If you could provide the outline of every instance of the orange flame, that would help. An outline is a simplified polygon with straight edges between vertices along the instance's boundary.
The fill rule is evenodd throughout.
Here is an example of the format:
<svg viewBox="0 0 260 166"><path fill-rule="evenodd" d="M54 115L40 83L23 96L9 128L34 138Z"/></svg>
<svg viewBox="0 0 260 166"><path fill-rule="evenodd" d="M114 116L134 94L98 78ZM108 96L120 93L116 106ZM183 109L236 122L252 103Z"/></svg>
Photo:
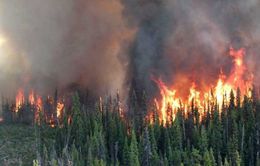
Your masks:
<svg viewBox="0 0 260 166"><path fill-rule="evenodd" d="M41 96L35 94L34 90L31 90L31 91L28 98L29 103L31 106L35 106L37 109L37 111L40 111L42 108L42 101Z"/></svg>
<svg viewBox="0 0 260 166"><path fill-rule="evenodd" d="M169 119L169 107L172 113L170 118L174 119L176 115L175 115L179 108L185 111L185 114L189 110L187 106L191 106L194 105L201 115L200 119L208 105L208 101L219 105L219 108L221 108L223 103L229 101L229 95L232 90L236 97L236 89L239 88L242 95L250 96L249 90L252 86L253 82L253 74L246 73L247 69L245 63L244 65L243 59L245 55L245 49L243 48L236 50L231 47L229 53L233 60L233 68L230 75L228 77L221 72L219 76L218 80L215 86L208 87L206 91L200 91L196 89L196 84L192 83L191 87L189 89L189 94L187 97L183 96L177 96L176 93L179 90L172 87L166 86L164 82L160 79L153 79L157 85L160 90L161 98L160 103L156 98L155 102L159 111L160 119L161 123L165 124Z"/></svg>
<svg viewBox="0 0 260 166"><path fill-rule="evenodd" d="M21 88L17 91L16 100L15 106L13 110L15 112L19 112L24 104L28 101L28 105L30 106L32 112L34 112L34 122L40 124L40 113L42 110L44 114L43 101L41 96L34 92L36 91L32 90L31 90L26 101L25 100L24 90ZM49 117L45 120L51 125L49 126L54 127L55 125L56 118L59 118L57 119L61 120L63 113L65 105L63 101L61 100L59 100L56 104L55 109L51 110L52 112L51 117ZM53 98L50 96L48 96L47 99L48 104L55 105Z"/></svg>
<svg viewBox="0 0 260 166"><path fill-rule="evenodd" d="M64 103L60 102L58 102L57 105L56 109L57 113L57 118L60 118L62 114L64 107Z"/></svg>
<svg viewBox="0 0 260 166"><path fill-rule="evenodd" d="M38 110L41 111L42 109L42 99L39 95L37 96L36 105Z"/></svg>
<svg viewBox="0 0 260 166"><path fill-rule="evenodd" d="M24 103L24 91L21 89L19 89L17 94L16 97L16 101L15 110L13 110L17 113Z"/></svg>
<svg viewBox="0 0 260 166"><path fill-rule="evenodd" d="M34 91L32 90L29 95L29 104L34 105L35 104Z"/></svg>

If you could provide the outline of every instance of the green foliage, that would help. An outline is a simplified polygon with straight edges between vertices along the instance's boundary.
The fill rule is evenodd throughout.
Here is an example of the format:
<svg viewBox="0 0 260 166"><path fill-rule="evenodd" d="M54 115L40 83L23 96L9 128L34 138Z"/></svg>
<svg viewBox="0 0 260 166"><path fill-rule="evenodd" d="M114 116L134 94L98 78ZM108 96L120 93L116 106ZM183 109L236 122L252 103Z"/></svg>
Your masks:
<svg viewBox="0 0 260 166"><path fill-rule="evenodd" d="M129 152L129 162L130 160L129 166L139 166L140 164L139 159L139 155L138 144L136 139L136 135L134 130L132 130L131 135L131 140Z"/></svg>
<svg viewBox="0 0 260 166"><path fill-rule="evenodd" d="M203 158L203 162L204 164L202 165L207 166L212 166L213 162L214 161L211 161L210 155L208 150L207 149L204 153Z"/></svg>
<svg viewBox="0 0 260 166"><path fill-rule="evenodd" d="M20 164L21 163L24 165L33 165L33 160L36 164L37 163L41 162L37 159L36 150L34 128L30 126L13 124L11 125L1 124L0 127L0 165L13 165L15 166Z"/></svg>
<svg viewBox="0 0 260 166"><path fill-rule="evenodd" d="M151 165L152 153L150 140L149 131L147 127L146 127L144 131L143 137L142 140L142 155L141 153L142 157L142 165Z"/></svg>
<svg viewBox="0 0 260 166"><path fill-rule="evenodd" d="M191 155L192 165L200 165L200 164L202 160L202 156L200 154L199 150L198 150L194 148L193 148L191 152Z"/></svg>
<svg viewBox="0 0 260 166"><path fill-rule="evenodd" d="M130 163L129 154L130 156L129 150L128 141L126 136L124 143L123 151L122 154L123 152L122 158L122 162L121 163L126 166Z"/></svg>
<svg viewBox="0 0 260 166"><path fill-rule="evenodd" d="M231 92L228 105L226 100L220 109L218 103L210 103L204 114L198 111L194 105L190 109L188 114L183 114L184 110L179 109L176 114L175 119L170 120L164 126L159 120L157 109L154 105L150 107L144 92L139 100L134 92L130 100L129 112L123 114L123 119L119 109L120 105L119 95L114 101L111 97L103 102L99 101L90 106L85 103L81 103L81 99L77 93L73 97L72 108L66 108L64 119L59 125L52 129L48 124L43 123L39 126L35 125L35 153L29 165L33 164L66 165L89 165L93 166L106 165L120 165L131 166L146 165L150 166L165 165L203 165L207 166L238 165L259 165L260 151L260 102L247 97L240 103L241 96L235 96ZM152 118L153 124L148 124L145 118L145 115L150 108L155 113ZM72 124L67 123L68 116L72 116ZM204 119L199 120L199 114L203 114ZM167 113L171 114L172 110Z"/></svg>
<svg viewBox="0 0 260 166"><path fill-rule="evenodd" d="M211 148L209 152L207 149L204 153L203 158L203 165L206 166L215 166L216 165L215 160L212 149Z"/></svg>

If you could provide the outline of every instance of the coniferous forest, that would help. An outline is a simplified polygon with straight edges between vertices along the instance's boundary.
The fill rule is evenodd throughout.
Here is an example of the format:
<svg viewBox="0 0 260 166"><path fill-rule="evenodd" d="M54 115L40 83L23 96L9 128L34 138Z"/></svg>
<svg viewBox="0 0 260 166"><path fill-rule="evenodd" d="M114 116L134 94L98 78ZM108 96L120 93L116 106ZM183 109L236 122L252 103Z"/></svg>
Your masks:
<svg viewBox="0 0 260 166"><path fill-rule="evenodd" d="M260 0L0 0L0 166L175 166L260 166Z"/></svg>
<svg viewBox="0 0 260 166"><path fill-rule="evenodd" d="M254 94L250 97L234 96L232 91L229 98L228 104L223 104L220 110L217 104L210 105L201 119L196 106L191 106L187 116L181 109L176 112L176 117L163 124L155 112L148 120L146 116L148 109L157 112L156 108L149 105L144 96L142 101L138 103L134 93L130 100L129 112L123 114L120 105L120 100L119 96L113 98L109 97L105 100L98 100L92 105L85 104L76 92L73 96L70 108L65 107L62 119L58 120L55 126L45 122L43 115L39 115L39 121L33 125L35 130L36 157L33 161L33 165L74 165L78 166L89 165L116 165L135 166L142 165L146 166L169 165L196 165L215 166L260 165L260 159L259 153L260 149L260 137L259 133L260 127L260 102ZM31 111L26 112L26 104L15 122L13 118L9 119L9 123L27 123L33 119L23 118L28 116ZM5 104L4 113L6 120L10 116L10 111ZM18 119L24 119L20 122Z"/></svg>

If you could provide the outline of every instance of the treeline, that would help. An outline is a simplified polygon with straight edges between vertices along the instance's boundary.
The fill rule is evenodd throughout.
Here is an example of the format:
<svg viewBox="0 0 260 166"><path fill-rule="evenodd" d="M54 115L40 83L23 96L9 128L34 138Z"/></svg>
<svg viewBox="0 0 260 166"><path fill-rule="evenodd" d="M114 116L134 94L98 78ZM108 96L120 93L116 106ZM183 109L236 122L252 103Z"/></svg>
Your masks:
<svg viewBox="0 0 260 166"><path fill-rule="evenodd" d="M176 113L176 117L167 121L165 125L159 121L159 117L155 112L152 125L145 117L145 112L150 111L159 111L153 106L149 107L145 98L145 93L142 101L135 101L136 97L132 97L129 109L130 115L122 115L121 111L119 97L113 100L110 98L102 102L98 101L94 107L89 108L80 102L80 97L76 94L73 98L73 103L70 110L65 110L64 118L64 122L53 128L46 124L36 125L37 158L33 164L50 165L117 165L134 166L143 165L147 166L170 165L194 165L217 166L260 165L259 147L260 141L260 103L254 95L250 98L245 96L242 101L239 95L235 98L233 92L231 92L228 104L223 103L221 110L217 104L212 102L200 121L200 114L195 106L191 107L187 115L184 115L184 111L180 110Z"/></svg>

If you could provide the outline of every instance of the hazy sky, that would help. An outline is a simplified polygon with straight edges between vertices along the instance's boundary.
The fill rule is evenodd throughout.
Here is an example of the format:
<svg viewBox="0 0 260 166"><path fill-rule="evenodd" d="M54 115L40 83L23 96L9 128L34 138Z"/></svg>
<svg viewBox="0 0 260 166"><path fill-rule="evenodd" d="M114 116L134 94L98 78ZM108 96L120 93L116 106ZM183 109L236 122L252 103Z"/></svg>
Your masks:
<svg viewBox="0 0 260 166"><path fill-rule="evenodd" d="M231 45L237 48L246 47L247 51L246 62L251 70L255 75L256 80L260 80L259 65L260 58L259 54L260 22L259 0L212 0L203 2L199 0L80 0L0 0L0 89L2 94L14 94L19 87L27 89L33 88L46 93L52 92L56 87L63 88L75 82L95 90L98 94L114 92L119 89L123 92L127 91L132 78L142 87L152 92L151 74L162 77L165 81L172 82L176 81L181 75L193 72L199 80L204 80L208 83L215 79L221 66L228 71L230 64L230 60L226 55L226 51Z"/></svg>

